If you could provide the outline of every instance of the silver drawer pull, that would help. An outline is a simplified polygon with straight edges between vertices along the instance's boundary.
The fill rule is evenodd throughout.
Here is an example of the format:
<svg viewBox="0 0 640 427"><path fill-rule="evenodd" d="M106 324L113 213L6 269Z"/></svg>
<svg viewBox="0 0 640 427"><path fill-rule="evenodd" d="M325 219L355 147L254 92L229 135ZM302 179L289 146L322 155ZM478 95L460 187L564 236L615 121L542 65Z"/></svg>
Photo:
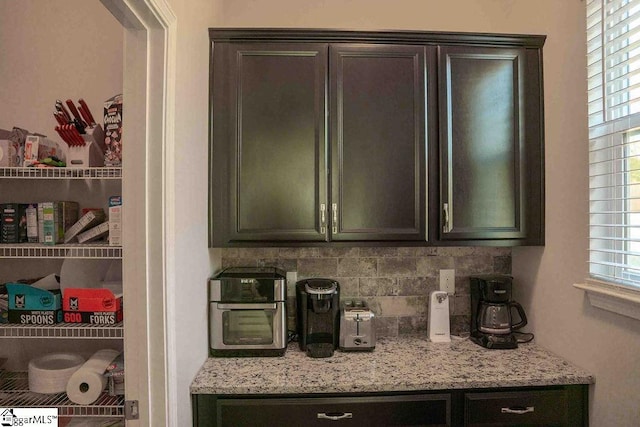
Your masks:
<svg viewBox="0 0 640 427"><path fill-rule="evenodd" d="M317 416L318 419L324 419L337 421L343 419L349 419L353 418L353 417L352 413L347 412L345 413L318 413Z"/></svg>
<svg viewBox="0 0 640 427"><path fill-rule="evenodd" d="M276 310L276 303L217 303L217 308L220 310Z"/></svg>
<svg viewBox="0 0 640 427"><path fill-rule="evenodd" d="M501 413L516 414L520 415L532 412L534 412L534 406L522 407L514 406L516 407L506 408L501 408Z"/></svg>

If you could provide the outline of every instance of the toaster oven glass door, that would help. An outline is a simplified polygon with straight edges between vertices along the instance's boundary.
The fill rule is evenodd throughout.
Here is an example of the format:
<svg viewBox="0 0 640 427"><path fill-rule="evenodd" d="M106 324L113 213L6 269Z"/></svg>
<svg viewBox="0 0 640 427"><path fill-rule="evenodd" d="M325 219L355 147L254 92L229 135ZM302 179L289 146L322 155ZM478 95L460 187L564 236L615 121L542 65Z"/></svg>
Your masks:
<svg viewBox="0 0 640 427"><path fill-rule="evenodd" d="M223 326L223 343L226 345L244 345L273 344L273 319L274 311L250 309L239 310L231 310L222 312Z"/></svg>
<svg viewBox="0 0 640 427"><path fill-rule="evenodd" d="M210 302L210 345L213 350L235 350L248 349L257 350L261 349L270 350L286 348L287 342L285 304L284 300L275 303L259 304L246 304Z"/></svg>

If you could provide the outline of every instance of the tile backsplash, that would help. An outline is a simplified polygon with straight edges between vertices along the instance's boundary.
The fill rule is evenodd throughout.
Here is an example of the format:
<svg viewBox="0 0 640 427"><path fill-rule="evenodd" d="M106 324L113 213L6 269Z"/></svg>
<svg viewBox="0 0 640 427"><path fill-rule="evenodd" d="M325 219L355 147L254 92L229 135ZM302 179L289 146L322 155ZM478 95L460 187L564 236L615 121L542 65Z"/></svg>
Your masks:
<svg viewBox="0 0 640 427"><path fill-rule="evenodd" d="M430 292L438 289L439 269L455 269L455 297L450 298L451 333L456 334L468 331L470 314L469 276L481 274L511 274L511 248L483 247L410 247L292 248L222 248L222 267L241 266L273 266L288 271L296 271L299 279L318 277L334 279L340 283L341 299L355 297L366 300L376 315L377 336L395 336L404 334L427 333L428 297ZM289 326L295 328L295 295L288 295Z"/></svg>

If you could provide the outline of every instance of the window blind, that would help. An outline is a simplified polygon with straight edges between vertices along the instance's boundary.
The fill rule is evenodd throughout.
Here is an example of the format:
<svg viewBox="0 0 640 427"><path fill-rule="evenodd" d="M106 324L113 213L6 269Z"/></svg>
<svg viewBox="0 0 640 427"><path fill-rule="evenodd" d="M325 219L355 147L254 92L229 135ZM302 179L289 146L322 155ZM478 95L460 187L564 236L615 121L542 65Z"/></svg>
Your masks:
<svg viewBox="0 0 640 427"><path fill-rule="evenodd" d="M594 277L621 284L640 287L640 0L589 0L586 6L587 40L589 148L590 236L590 274Z"/></svg>

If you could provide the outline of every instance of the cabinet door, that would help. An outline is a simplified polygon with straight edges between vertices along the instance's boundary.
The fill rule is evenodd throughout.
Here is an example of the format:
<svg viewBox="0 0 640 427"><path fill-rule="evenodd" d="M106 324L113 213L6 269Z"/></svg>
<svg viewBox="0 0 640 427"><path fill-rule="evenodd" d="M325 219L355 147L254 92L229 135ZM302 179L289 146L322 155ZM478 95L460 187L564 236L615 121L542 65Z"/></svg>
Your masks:
<svg viewBox="0 0 640 427"><path fill-rule="evenodd" d="M331 143L331 216L331 240L426 240L426 217L425 204L426 186L425 161L425 46L335 44L330 47Z"/></svg>
<svg viewBox="0 0 640 427"><path fill-rule="evenodd" d="M326 141L325 128L326 104L327 44L234 44L220 43L213 46L212 109L211 191L210 203L212 243L217 244L245 241L271 241L326 240L326 229L322 223L322 208L327 201Z"/></svg>
<svg viewBox="0 0 640 427"><path fill-rule="evenodd" d="M535 232L536 228L533 223L541 221L528 214L540 209L541 176L529 176L536 155L540 157L541 136L534 127L541 114L534 86L536 75L525 70L531 66L536 71L537 63L528 64L526 49L506 48L456 47L444 46L439 48L439 84L441 179L441 236L442 240L505 239L525 239L529 232ZM539 99L541 89L538 85L537 94ZM526 120L534 122L528 127Z"/></svg>

